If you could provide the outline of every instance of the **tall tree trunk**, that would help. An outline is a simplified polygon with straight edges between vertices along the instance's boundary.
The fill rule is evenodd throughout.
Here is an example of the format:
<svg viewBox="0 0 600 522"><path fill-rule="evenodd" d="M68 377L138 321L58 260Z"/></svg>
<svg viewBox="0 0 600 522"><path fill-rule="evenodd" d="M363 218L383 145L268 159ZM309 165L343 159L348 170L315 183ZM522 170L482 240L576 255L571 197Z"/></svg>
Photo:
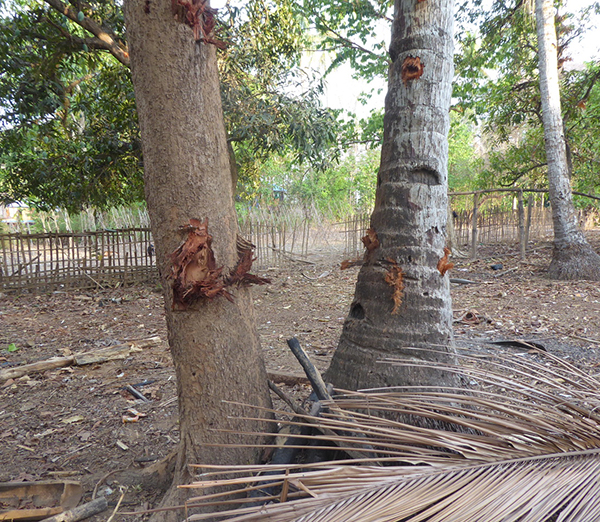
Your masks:
<svg viewBox="0 0 600 522"><path fill-rule="evenodd" d="M232 290L233 303L220 296L212 300L202 299L186 310L174 311L172 281L167 279L171 271L170 255L186 237L178 227L188 224L191 218L207 219L217 266L224 266L224 274L235 265L238 259L236 248L237 221L233 204L233 190L228 150L222 112L215 50L214 46L195 41L192 30L175 19L168 1L142 0L126 0L125 8L134 87L143 143L145 189L159 267L165 289L165 306L170 349L176 371L179 401L181 443L172 488L165 498L164 505L176 505L185 499L185 491L175 487L190 481L189 463L232 464L253 463L258 460L257 449L209 447L208 443L252 442L218 430L266 431L266 423L242 423L239 419L240 409L223 401L238 401L265 407L270 405L265 368L262 361L250 294L247 289ZM180 513L165 518L180 521ZM252 411L252 416L264 413Z"/></svg>
<svg viewBox="0 0 600 522"><path fill-rule="evenodd" d="M557 62L557 42L553 0L536 0L536 21L538 41L538 49L540 84L545 144L548 168L549 195L552 209L554 236L553 256L548 271L551 278L567 280L581 279L600 280L600 256L593 251L579 228L573 201L567 150L562 117Z"/></svg>
<svg viewBox="0 0 600 522"><path fill-rule="evenodd" d="M389 356L406 356L415 359L454 361L452 311L448 276L441 273L437 265L444 255L447 217L447 180L449 112L453 71L453 0L396 0L390 52L392 62L385 106L384 139L377 185L376 201L366 245L365 262L359 274L354 299L336 351L326 377L338 387L350 389L385 386L416 385L431 386L454 385L456 380L453 376L424 367L406 368L376 363L379 359ZM442 354L411 349L416 347L442 350Z"/></svg>

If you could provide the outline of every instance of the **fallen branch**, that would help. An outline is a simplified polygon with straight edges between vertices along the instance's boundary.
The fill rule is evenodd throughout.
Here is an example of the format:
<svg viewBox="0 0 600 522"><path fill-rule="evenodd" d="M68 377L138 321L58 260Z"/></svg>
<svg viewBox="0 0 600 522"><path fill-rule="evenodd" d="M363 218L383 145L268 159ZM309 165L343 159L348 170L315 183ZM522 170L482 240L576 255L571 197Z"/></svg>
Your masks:
<svg viewBox="0 0 600 522"><path fill-rule="evenodd" d="M332 442L337 445L340 444L334 439L339 435L331 430L320 425L317 419L321 405L318 402L314 403L310 413L300 406L287 394L271 381L268 381L269 388L283 401L291 408L294 413L302 418L302 420L312 425L324 434L332 437ZM364 452L354 451L348 448L342 450L354 459L362 459L366 456ZM306 442L297 442L303 435L302 433L295 437L290 437L290 440L295 440L289 444L304 445L310 445ZM368 450L373 449L369 446L364 446Z"/></svg>
<svg viewBox="0 0 600 522"><path fill-rule="evenodd" d="M145 402L150 402L150 399L149 399L140 392L130 385L127 385L123 388L127 391L134 397Z"/></svg>
<svg viewBox="0 0 600 522"><path fill-rule="evenodd" d="M268 377L272 382L277 383L282 383L288 386L292 386L300 384L310 384L310 382L305 376L283 373L267 372Z"/></svg>
<svg viewBox="0 0 600 522"><path fill-rule="evenodd" d="M161 341L160 337L154 337L147 339L109 347L91 352L83 352L64 357L53 357L53 358L12 368L8 368L0 371L0 382L21 377L30 373L41 372L53 369L74 365L80 366L89 364L105 362L111 360L125 359L133 352L140 351L144 348L157 345Z"/></svg>
<svg viewBox="0 0 600 522"><path fill-rule="evenodd" d="M478 284L478 282L466 279L456 278L451 278L449 279L450 283L461 284Z"/></svg>
<svg viewBox="0 0 600 522"><path fill-rule="evenodd" d="M331 395L320 373L310 360L308 356L301 346L297 338L293 337L286 342L296 358L302 366L318 400L313 406L318 406L320 410L320 401L333 401ZM341 417L350 422L355 422L354 418L350 415L342 413ZM366 450L373 451L371 445L356 443ZM353 451L345 449L344 451L355 458ZM271 383L269 385L272 390L275 390L276 386ZM331 434L324 431L319 427L315 426L326 434ZM318 416L315 414L311 411L311 416ZM287 401L278 393L282 400ZM322 411L327 411L326 406ZM374 454L370 454L374 458Z"/></svg>
<svg viewBox="0 0 600 522"><path fill-rule="evenodd" d="M86 519L107 509L108 503L105 497L101 497L91 501L75 508L45 519L41 522L75 522Z"/></svg>
<svg viewBox="0 0 600 522"><path fill-rule="evenodd" d="M496 274L491 275L495 278L501 277L506 274L517 270L519 268L517 267L513 267Z"/></svg>
<svg viewBox="0 0 600 522"><path fill-rule="evenodd" d="M596 344L600 344L600 340L597 340L584 337L576 335L569 335L569 337L576 339L581 340L592 343Z"/></svg>
<svg viewBox="0 0 600 522"><path fill-rule="evenodd" d="M287 341L287 343L292 352L303 368L319 401L327 400L331 400L332 398L327 389L326 385L317 369L314 366L301 346L297 338L293 337Z"/></svg>

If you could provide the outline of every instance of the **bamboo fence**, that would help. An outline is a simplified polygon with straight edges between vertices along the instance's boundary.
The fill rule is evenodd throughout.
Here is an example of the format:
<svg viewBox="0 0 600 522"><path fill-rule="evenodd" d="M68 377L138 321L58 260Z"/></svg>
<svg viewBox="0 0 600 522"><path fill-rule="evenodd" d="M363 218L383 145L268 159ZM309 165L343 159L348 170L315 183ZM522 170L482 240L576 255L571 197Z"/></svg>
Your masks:
<svg viewBox="0 0 600 522"><path fill-rule="evenodd" d="M0 234L0 291L46 291L76 289L94 289L132 284L157 279L157 272L150 228L131 228L86 232L25 234L21 233ZM315 212L284 207L273 210L253 211L240 219L240 234L256 246L254 269L259 270L274 267L285 267L299 263L310 263L319 253L334 254L347 259L360 257L363 252L362 238L369 225L369 214L358 214L340 222L333 222ZM553 235L551 213L544 197L526 191L499 189L493 190L450 194L450 203L454 211L456 241L460 248L468 247L472 258L476 258L478 245L504 243L517 244L524 259L530 242L549 239ZM586 224L582 212L581 225Z"/></svg>
<svg viewBox="0 0 600 522"><path fill-rule="evenodd" d="M125 229L88 232L24 234L18 233L0 234L0 288L4 291L19 290L50 291L60 289L82 289L112 287L146 281L155 277L156 273L150 231L146 228L129 228Z"/></svg>

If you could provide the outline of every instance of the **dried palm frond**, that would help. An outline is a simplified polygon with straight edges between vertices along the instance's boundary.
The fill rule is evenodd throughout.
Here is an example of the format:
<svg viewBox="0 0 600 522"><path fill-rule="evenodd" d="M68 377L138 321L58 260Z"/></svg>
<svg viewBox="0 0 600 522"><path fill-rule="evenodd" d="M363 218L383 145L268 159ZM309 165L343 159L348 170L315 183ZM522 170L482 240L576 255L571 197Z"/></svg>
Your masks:
<svg viewBox="0 0 600 522"><path fill-rule="evenodd" d="M551 521L588 522L600 520L600 381L563 360L539 353L487 358L462 353L460 366L418 363L464 375L471 388L434 390L405 388L342 393L331 401L323 401L324 413L319 417L296 415L294 420L278 420L284 424L318 426L323 432L308 436L317 447L335 443L340 452L362 453L365 457L301 465L235 467L201 466L205 472L190 488L210 489L211 493L189 500L193 503L232 505L230 510L218 513L191 515L189 521L220 517L229 521L394 522L438 521L533 522ZM236 486L238 495L252 493L251 501L215 491L216 486ZM413 425L404 421L407 417L437 422L452 429L430 428L428 422ZM386 364L415 365L408 360L390 359ZM231 479L231 472L241 475Z"/></svg>

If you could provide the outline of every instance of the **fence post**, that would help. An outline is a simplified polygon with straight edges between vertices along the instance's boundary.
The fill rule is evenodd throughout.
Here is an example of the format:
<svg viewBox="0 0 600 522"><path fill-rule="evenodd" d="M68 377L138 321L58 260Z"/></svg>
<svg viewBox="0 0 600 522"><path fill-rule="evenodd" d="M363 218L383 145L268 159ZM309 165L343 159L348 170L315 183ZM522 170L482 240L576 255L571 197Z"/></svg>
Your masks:
<svg viewBox="0 0 600 522"><path fill-rule="evenodd" d="M478 216L479 196L479 192L475 192L473 198L473 205L472 226L471 249L471 259L476 259L477 255L477 249L478 233L477 224Z"/></svg>
<svg viewBox="0 0 600 522"><path fill-rule="evenodd" d="M524 206L523 195L523 190L520 188L517 194L518 200L518 218L519 232L520 254L520 258L525 261L526 255L526 245L525 222Z"/></svg>
<svg viewBox="0 0 600 522"><path fill-rule="evenodd" d="M525 244L527 248L529 241L530 230L532 218L533 204L533 194L529 192L528 197L528 203L526 223L525 232Z"/></svg>

